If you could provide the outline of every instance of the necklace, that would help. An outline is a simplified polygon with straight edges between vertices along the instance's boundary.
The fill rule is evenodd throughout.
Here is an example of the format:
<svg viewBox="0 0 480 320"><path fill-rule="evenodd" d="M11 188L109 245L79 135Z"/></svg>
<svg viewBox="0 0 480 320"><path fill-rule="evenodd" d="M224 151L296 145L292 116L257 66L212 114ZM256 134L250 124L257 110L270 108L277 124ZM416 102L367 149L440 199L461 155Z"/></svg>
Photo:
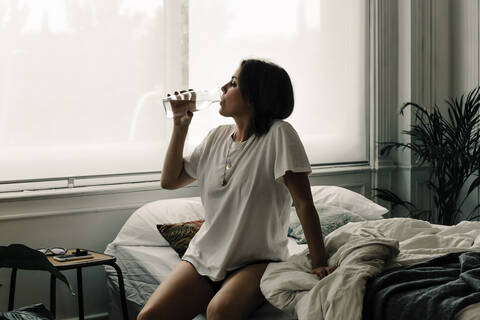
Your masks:
<svg viewBox="0 0 480 320"><path fill-rule="evenodd" d="M233 142L233 137L231 137L231 140L229 145L225 162L224 171L223 176L221 182L221 186L225 186L227 183L226 176L227 170L228 172L231 168L232 167L230 157L230 152Z"/></svg>
<svg viewBox="0 0 480 320"><path fill-rule="evenodd" d="M230 154L233 143L235 139L236 132L234 132L230 137L230 143L228 148L226 157L225 161L224 170L223 176L221 180L221 186L226 186L227 182L227 172L232 169L232 163L231 154ZM246 140L241 142L241 148L239 152L239 153L243 153L243 152L246 147L247 143L251 144L255 137L250 137ZM238 154L237 158L241 156L239 155Z"/></svg>

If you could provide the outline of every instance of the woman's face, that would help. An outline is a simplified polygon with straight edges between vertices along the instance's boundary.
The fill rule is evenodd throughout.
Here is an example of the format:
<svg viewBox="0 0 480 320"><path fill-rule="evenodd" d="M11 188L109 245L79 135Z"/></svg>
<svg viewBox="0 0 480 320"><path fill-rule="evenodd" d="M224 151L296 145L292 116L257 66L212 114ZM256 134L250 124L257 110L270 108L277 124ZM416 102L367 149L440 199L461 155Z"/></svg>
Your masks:
<svg viewBox="0 0 480 320"><path fill-rule="evenodd" d="M249 105L244 99L241 93L238 81L238 78L241 70L239 66L229 82L222 86L221 91L222 89L223 94L221 98L221 103L220 114L227 117L241 117L246 115L249 116L253 114L253 110Z"/></svg>

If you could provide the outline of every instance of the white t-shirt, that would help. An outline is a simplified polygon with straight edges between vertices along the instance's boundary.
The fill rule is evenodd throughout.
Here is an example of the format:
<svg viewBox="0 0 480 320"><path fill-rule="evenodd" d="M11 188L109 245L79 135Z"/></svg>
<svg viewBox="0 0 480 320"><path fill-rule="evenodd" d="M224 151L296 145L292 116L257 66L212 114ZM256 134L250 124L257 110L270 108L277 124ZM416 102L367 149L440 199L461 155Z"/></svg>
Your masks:
<svg viewBox="0 0 480 320"><path fill-rule="evenodd" d="M202 201L205 211L205 222L191 241L182 259L191 262L199 274L207 276L214 281L223 280L228 272L257 261L268 260L278 261L287 259L287 236L291 197L287 188L283 182L283 177L286 171L311 173L311 168L303 146L294 128L288 122L276 120L267 133L259 137L251 135L248 140L241 142L233 142L232 135L235 130L235 125L224 125L212 130L200 145L196 147L192 154L184 159L184 167L188 175L198 180ZM225 170L227 152L229 154L231 169ZM227 184L222 187L222 182L225 171Z"/></svg>

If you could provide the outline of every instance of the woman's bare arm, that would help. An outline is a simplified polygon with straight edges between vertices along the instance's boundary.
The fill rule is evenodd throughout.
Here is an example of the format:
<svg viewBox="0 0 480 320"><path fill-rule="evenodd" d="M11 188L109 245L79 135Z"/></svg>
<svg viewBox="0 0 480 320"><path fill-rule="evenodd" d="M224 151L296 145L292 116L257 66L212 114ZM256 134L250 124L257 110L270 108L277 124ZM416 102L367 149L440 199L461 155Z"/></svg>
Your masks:
<svg viewBox="0 0 480 320"><path fill-rule="evenodd" d="M186 138L188 131L189 125L193 116L193 112L189 111L184 114L185 115L175 116L173 120L174 125L172 134L163 165L161 180L161 186L165 189L176 189L192 183L195 179L189 176L186 172L184 168L183 151ZM181 104L191 103L192 102L180 101L175 102L181 108ZM172 108L175 107L172 101Z"/></svg>
<svg viewBox="0 0 480 320"><path fill-rule="evenodd" d="M312 264L312 272L322 277L324 277L335 269L335 267L328 267L328 257L326 252L321 229L320 221L313 202L310 185L307 174L305 173L296 173L289 171L287 171L284 177L286 185L291 195L309 248L311 262Z"/></svg>

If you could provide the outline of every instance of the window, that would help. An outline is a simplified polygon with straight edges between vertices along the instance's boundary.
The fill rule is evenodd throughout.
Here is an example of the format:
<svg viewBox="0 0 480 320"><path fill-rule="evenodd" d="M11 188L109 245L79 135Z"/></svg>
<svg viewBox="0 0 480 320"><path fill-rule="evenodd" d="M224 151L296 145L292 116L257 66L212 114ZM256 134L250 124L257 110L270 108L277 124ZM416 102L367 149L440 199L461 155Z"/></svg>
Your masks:
<svg viewBox="0 0 480 320"><path fill-rule="evenodd" d="M164 115L161 99L167 92L184 88L210 88L227 82L243 57L267 58L281 65L289 72L294 85L296 105L293 115L288 119L299 132L312 164L367 162L367 112L368 0L265 0L261 1L191 0L105 1L26 0L0 3L0 131L0 192L30 188L56 188L117 182L158 179L171 130L171 120ZM216 107L197 113L192 124L186 147L187 152L200 142L213 125L232 122L217 115Z"/></svg>

